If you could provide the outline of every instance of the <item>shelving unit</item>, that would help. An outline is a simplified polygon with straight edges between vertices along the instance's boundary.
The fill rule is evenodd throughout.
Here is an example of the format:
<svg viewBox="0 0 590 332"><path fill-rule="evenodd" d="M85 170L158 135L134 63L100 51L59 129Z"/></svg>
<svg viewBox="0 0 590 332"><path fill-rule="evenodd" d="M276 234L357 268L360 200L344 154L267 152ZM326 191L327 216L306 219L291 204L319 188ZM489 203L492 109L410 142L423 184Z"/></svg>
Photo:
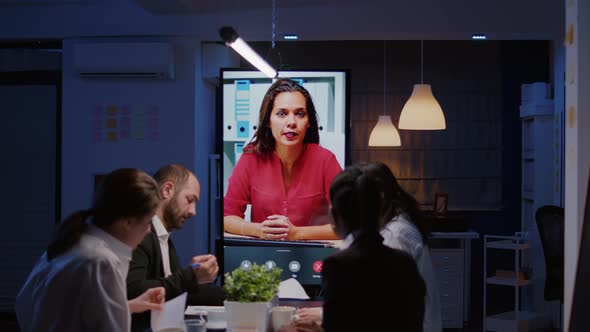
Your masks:
<svg viewBox="0 0 590 332"><path fill-rule="evenodd" d="M551 85L543 82L538 82L530 84L522 84L521 89L521 99L520 114L522 126L522 184L521 207L521 231L530 247L522 256L522 266L526 267L531 273L530 285L522 295L522 307L528 311L547 312L548 308L544 299L545 265L543 251L535 219L535 213L539 207L549 204L554 204L555 180L556 175L555 168L555 152L556 140L555 132L558 127L555 121L554 112L554 102L551 98Z"/></svg>
<svg viewBox="0 0 590 332"><path fill-rule="evenodd" d="M521 288L530 284L530 280L519 278L521 271L521 259L523 252L529 249L529 245L521 235L507 236L484 235L484 270L483 293L484 331L515 332L529 331L540 324L541 319L541 315L521 309ZM514 310L497 314L488 314L487 306L489 285L494 285L505 286L514 288ZM508 253L512 253L514 257L514 263L513 278L488 274L488 250L503 250Z"/></svg>

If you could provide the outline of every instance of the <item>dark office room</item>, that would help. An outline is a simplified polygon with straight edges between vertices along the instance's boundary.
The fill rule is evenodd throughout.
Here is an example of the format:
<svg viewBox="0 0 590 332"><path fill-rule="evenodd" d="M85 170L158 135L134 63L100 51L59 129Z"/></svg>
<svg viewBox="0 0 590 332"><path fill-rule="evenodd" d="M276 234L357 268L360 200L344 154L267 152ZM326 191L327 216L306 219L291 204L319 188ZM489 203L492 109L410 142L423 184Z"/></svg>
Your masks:
<svg viewBox="0 0 590 332"><path fill-rule="evenodd" d="M5 232L0 263L0 331L115 330L144 331L312 331L357 330L357 322L368 329L402 331L411 302L404 298L411 285L386 295L397 279L388 279L373 265L357 274L330 278L339 259L361 245L373 203L380 225L372 236L385 239L378 246L409 260L422 288L415 331L587 331L590 323L585 316L589 255L590 94L590 2L581 0L466 1L331 0L1 0L0 7L0 95L4 121L1 170L6 176L1 197ZM367 180L381 193L360 194L360 179L351 187L355 194L343 207L337 202L339 186L346 176L371 176L369 169L383 166L393 177L393 188L381 178ZM260 264L268 278L279 277L269 299L253 301L235 298L235 291L254 292L258 285L235 286L241 274L255 271ZM156 279L143 281L151 286L134 289L142 251L151 235L157 248ZM409 250L389 228L402 218L420 238ZM106 259L113 270L91 271L103 264L65 273L80 254L89 260ZM233 306L235 302L263 302L253 314ZM133 200L141 191L117 177L143 181L141 204ZM74 238L69 220L87 210ZM347 210L361 222L359 228L341 226L348 220ZM303 96L304 106L297 108L295 101L284 96ZM382 286L375 298L361 292ZM293 119L286 134L275 128ZM184 175L167 180L163 174L179 171ZM183 278L177 290L172 278ZM395 278L406 272L393 268ZM381 317L390 304L391 316ZM350 279L346 289L336 286Z"/></svg>

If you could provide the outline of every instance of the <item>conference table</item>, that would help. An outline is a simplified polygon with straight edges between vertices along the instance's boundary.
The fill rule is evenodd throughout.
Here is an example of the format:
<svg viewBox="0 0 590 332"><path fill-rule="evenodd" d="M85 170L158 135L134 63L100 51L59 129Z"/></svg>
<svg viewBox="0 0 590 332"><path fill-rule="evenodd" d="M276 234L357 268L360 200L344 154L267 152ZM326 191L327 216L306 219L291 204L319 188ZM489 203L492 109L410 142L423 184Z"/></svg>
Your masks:
<svg viewBox="0 0 590 332"><path fill-rule="evenodd" d="M277 305L282 306L291 306L297 308L307 308L322 307L324 301L312 300L296 300L286 299L284 300L279 300ZM200 308L206 309L206 307L200 306L189 306L185 314L185 319L207 319L206 315L198 314L192 314L189 312L202 311L207 311L205 310L200 310ZM208 326L207 331L210 332L218 332L225 331L225 328L209 328ZM245 332L245 330L239 330Z"/></svg>

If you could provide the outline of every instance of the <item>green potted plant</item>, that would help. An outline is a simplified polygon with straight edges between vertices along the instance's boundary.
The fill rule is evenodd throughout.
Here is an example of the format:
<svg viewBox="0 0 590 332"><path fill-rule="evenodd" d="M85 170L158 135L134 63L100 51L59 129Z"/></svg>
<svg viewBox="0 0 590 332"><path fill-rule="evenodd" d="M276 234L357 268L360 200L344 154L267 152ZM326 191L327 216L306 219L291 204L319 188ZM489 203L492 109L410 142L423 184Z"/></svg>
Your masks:
<svg viewBox="0 0 590 332"><path fill-rule="evenodd" d="M231 272L225 274L224 289L227 294L227 299L224 303L226 313L228 329L255 329L258 331L266 331L268 324L271 305L271 300L277 296L282 269L278 268L267 269L262 265L253 264L251 268L245 269L240 267Z"/></svg>

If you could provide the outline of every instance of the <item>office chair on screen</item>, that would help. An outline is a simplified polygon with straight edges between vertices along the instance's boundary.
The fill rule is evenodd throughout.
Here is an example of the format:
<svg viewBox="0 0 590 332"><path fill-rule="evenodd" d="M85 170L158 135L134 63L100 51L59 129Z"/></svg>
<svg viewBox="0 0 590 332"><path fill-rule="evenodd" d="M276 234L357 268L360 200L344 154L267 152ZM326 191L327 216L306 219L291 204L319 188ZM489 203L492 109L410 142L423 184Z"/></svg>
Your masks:
<svg viewBox="0 0 590 332"><path fill-rule="evenodd" d="M551 205L546 205L537 209L535 216L537 227L539 232L545 260L546 272L544 295L545 301L559 300L563 305L564 281L564 209L560 207ZM561 328L562 309L560 305L559 316L559 325Z"/></svg>

